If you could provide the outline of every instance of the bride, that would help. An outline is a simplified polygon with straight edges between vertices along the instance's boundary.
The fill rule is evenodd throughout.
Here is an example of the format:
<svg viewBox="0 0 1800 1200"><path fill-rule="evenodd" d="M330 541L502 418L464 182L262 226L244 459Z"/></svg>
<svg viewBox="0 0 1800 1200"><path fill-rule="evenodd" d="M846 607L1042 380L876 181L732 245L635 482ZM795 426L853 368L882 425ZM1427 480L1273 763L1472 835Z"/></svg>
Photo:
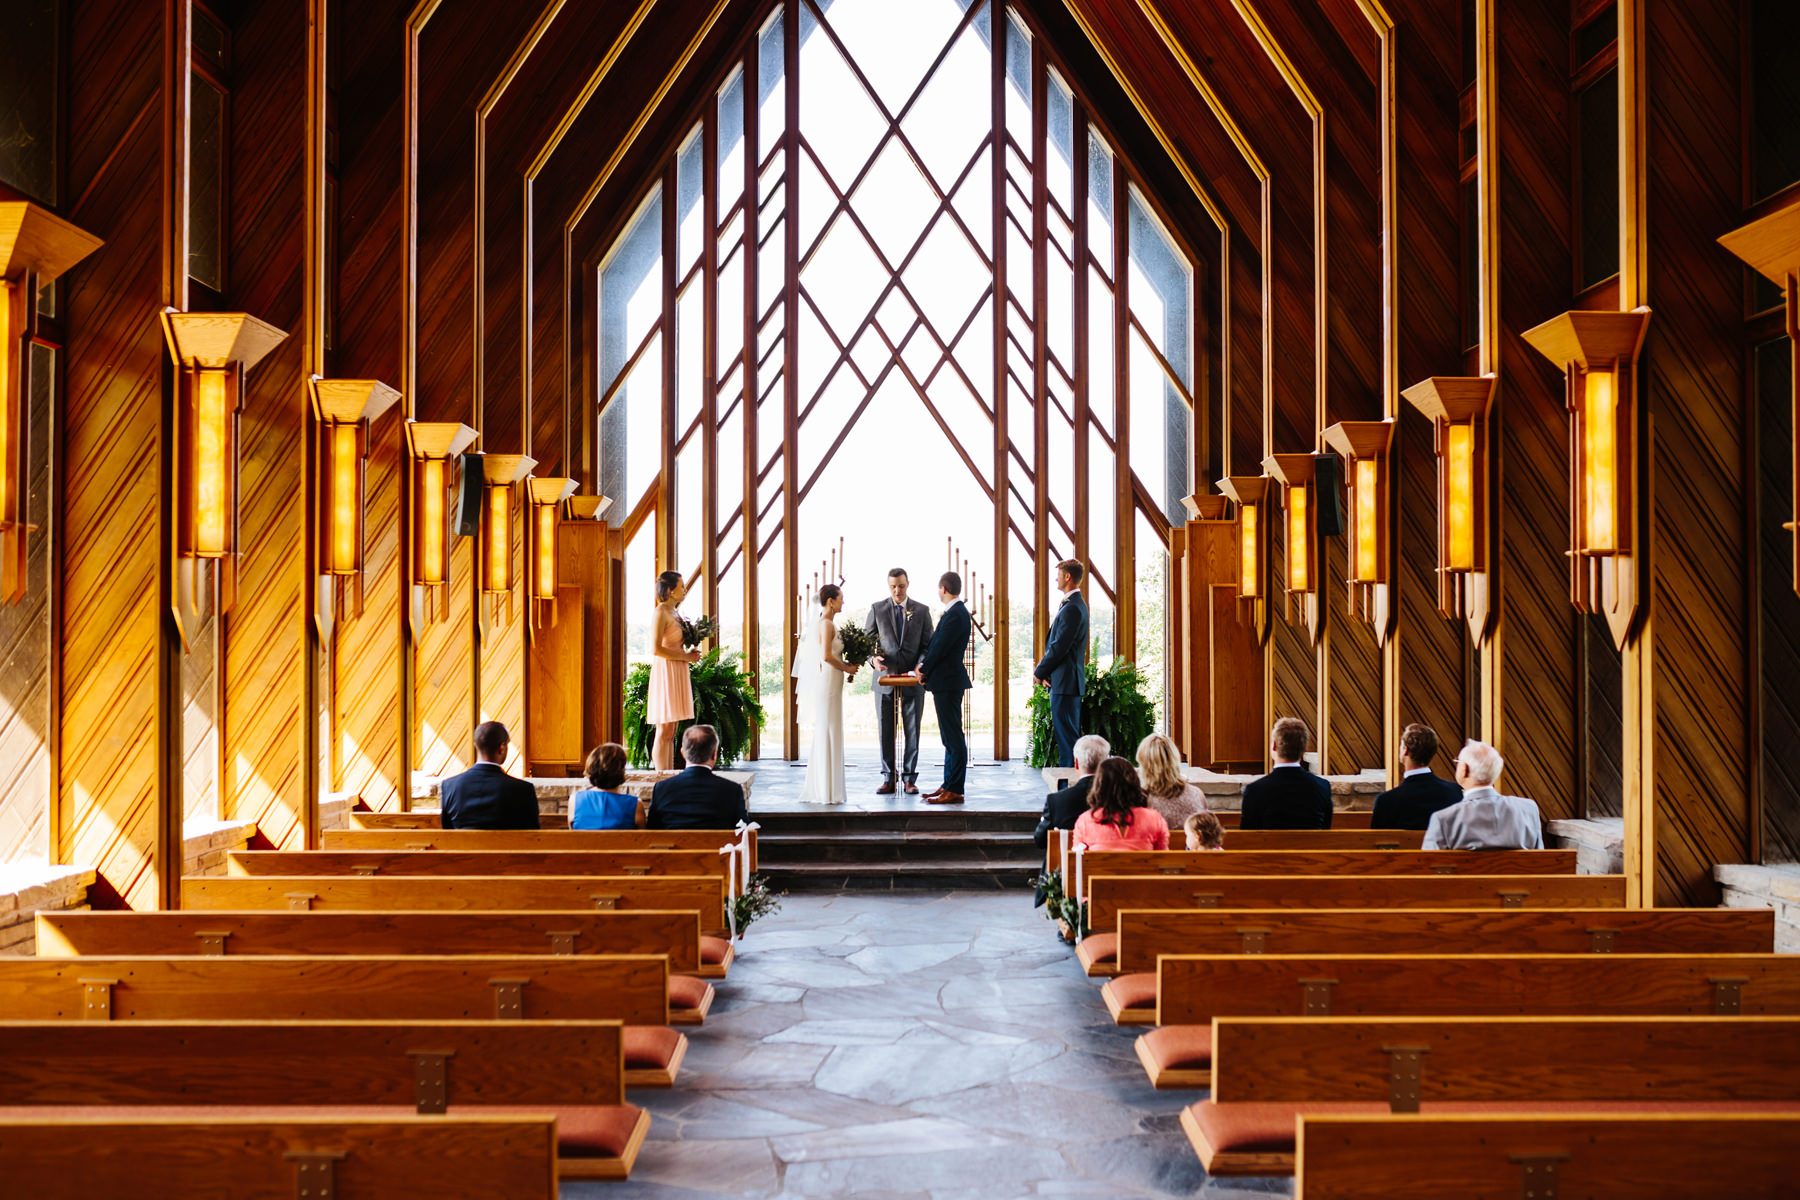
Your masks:
<svg viewBox="0 0 1800 1200"><path fill-rule="evenodd" d="M842 659L842 642L834 620L844 607L840 587L829 584L819 590L821 614L796 648L793 675L797 681L796 695L805 710L810 711L815 726L800 803L813 804L843 804L846 798L842 701L845 684L854 678L857 669Z"/></svg>

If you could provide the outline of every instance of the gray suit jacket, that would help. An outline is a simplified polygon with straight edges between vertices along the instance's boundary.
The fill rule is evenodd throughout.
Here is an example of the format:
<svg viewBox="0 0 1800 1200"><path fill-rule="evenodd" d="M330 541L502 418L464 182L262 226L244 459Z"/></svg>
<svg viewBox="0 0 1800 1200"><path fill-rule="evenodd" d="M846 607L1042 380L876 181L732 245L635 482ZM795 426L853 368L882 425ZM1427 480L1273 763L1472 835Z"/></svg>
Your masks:
<svg viewBox="0 0 1800 1200"><path fill-rule="evenodd" d="M905 605L909 617L901 619L891 598L880 600L872 605L867 628L880 640L881 653L887 664L886 674L907 673L919 665L933 628L930 610L922 603L909 597ZM878 697L890 694L895 689L882 687L874 681L871 688Z"/></svg>

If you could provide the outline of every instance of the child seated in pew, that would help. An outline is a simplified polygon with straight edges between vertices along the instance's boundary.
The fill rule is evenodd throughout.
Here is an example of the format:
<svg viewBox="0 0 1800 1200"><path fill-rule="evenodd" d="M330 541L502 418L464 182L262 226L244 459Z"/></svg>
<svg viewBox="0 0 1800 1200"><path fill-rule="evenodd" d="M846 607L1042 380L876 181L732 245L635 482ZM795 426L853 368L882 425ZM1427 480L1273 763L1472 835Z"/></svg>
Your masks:
<svg viewBox="0 0 1800 1200"><path fill-rule="evenodd" d="M1072 839L1090 850L1167 850L1169 846L1169 828L1163 816L1147 804L1135 767L1129 760L1114 755L1101 763L1089 795L1089 810L1076 820Z"/></svg>
<svg viewBox="0 0 1800 1200"><path fill-rule="evenodd" d="M584 773L593 787L576 791L570 801L570 828L577 830L633 829L637 827L638 801L636 797L618 790L626 778L627 756L625 749L617 743L606 743L593 750L586 759Z"/></svg>
<svg viewBox="0 0 1800 1200"><path fill-rule="evenodd" d="M1209 811L1202 811L1188 816L1184 823L1187 849L1193 851L1223 851L1224 830L1217 816Z"/></svg>

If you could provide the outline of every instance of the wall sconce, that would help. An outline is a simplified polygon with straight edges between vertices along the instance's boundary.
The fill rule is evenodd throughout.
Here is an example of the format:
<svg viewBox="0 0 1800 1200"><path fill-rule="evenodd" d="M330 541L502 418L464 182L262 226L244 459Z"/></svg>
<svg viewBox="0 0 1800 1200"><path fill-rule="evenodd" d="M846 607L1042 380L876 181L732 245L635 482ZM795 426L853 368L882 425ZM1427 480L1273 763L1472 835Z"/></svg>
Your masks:
<svg viewBox="0 0 1800 1200"><path fill-rule="evenodd" d="M177 579L175 606L184 639L198 615L197 559L219 560L219 610L229 612L235 602L238 531L239 419L244 375L287 337L286 333L246 313L188 313L165 310L161 320L177 373L177 416L174 432Z"/></svg>
<svg viewBox="0 0 1800 1200"><path fill-rule="evenodd" d="M1343 457L1347 466L1349 529L1348 579L1350 607L1373 626L1378 645L1384 643L1391 628L1389 599L1389 449L1395 422L1392 418L1380 421L1349 421L1336 423L1323 431L1324 442Z"/></svg>
<svg viewBox="0 0 1800 1200"><path fill-rule="evenodd" d="M1495 388L1494 375L1471 377L1431 377L1402 391L1406 400L1433 423L1437 471L1438 611L1446 617L1465 617L1475 627L1478 639L1485 631L1489 614L1487 582L1488 492L1487 418Z"/></svg>
<svg viewBox="0 0 1800 1200"><path fill-rule="evenodd" d="M1718 241L1755 271L1784 289L1786 332L1790 340L1791 428L1794 435L1791 517L1783 526L1792 536L1793 588L1800 594L1800 203L1793 203L1759 220L1724 235Z"/></svg>
<svg viewBox="0 0 1800 1200"><path fill-rule="evenodd" d="M1638 611L1637 510L1637 407L1635 401L1635 365L1651 312L1641 308L1629 312L1571 311L1523 333L1524 339L1565 373L1571 437L1570 571L1571 601L1580 612L1605 614L1617 647L1623 649L1633 629Z"/></svg>
<svg viewBox="0 0 1800 1200"><path fill-rule="evenodd" d="M406 423L407 446L411 467L409 490L410 526L410 584L421 590L436 612L436 597L449 579L449 511L448 492L452 481L450 466L477 440L477 431L461 423Z"/></svg>
<svg viewBox="0 0 1800 1200"><path fill-rule="evenodd" d="M557 561L558 541L557 533L564 501L571 497L579 484L573 478L526 479L529 503L528 542L530 615L533 629L544 623L554 624L558 581Z"/></svg>
<svg viewBox="0 0 1800 1200"><path fill-rule="evenodd" d="M31 202L0 202L0 605L24 600L27 582L29 520L28 491L31 468L29 406L31 388L29 347L36 335L38 292L101 246L104 242Z"/></svg>
<svg viewBox="0 0 1800 1200"><path fill-rule="evenodd" d="M399 397L398 391L375 380L329 380L314 378L310 382L314 413L318 423L320 472L318 572L327 576L359 578L364 562L363 522L369 423L392 407ZM357 588L357 607L360 612L360 581Z"/></svg>
<svg viewBox="0 0 1800 1200"><path fill-rule="evenodd" d="M537 462L528 456L484 454L482 460L483 473L482 514L480 537L480 590L490 597L497 617L501 597L506 597L509 608L514 581L512 558L512 524L515 485L526 477Z"/></svg>
<svg viewBox="0 0 1800 1200"><path fill-rule="evenodd" d="M568 520L598 521L612 503L612 498L601 495L571 495L567 502Z"/></svg>
<svg viewBox="0 0 1800 1200"><path fill-rule="evenodd" d="M1299 617L1315 640L1322 630L1317 592L1321 558L1320 554L1313 453L1271 455L1262 460L1265 471L1284 487L1286 521L1285 536L1285 585L1288 620L1294 620L1297 606Z"/></svg>

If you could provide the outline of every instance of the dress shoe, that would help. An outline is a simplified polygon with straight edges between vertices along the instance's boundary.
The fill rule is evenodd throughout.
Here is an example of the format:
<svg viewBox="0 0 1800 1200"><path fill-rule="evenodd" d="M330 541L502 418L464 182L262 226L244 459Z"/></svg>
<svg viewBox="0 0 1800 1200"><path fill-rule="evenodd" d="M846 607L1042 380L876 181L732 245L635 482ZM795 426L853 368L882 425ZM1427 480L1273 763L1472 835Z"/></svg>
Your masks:
<svg viewBox="0 0 1800 1200"><path fill-rule="evenodd" d="M964 798L961 794L941 790L925 798L925 802L933 805L948 804L960 804L964 802Z"/></svg>
<svg viewBox="0 0 1800 1200"><path fill-rule="evenodd" d="M904 785L904 790L906 794L913 795L919 794L917 784L911 781L907 781Z"/></svg>
<svg viewBox="0 0 1800 1200"><path fill-rule="evenodd" d="M889 795L894 794L896 790L894 782L890 780L884 780L876 790L876 794L881 795Z"/></svg>

